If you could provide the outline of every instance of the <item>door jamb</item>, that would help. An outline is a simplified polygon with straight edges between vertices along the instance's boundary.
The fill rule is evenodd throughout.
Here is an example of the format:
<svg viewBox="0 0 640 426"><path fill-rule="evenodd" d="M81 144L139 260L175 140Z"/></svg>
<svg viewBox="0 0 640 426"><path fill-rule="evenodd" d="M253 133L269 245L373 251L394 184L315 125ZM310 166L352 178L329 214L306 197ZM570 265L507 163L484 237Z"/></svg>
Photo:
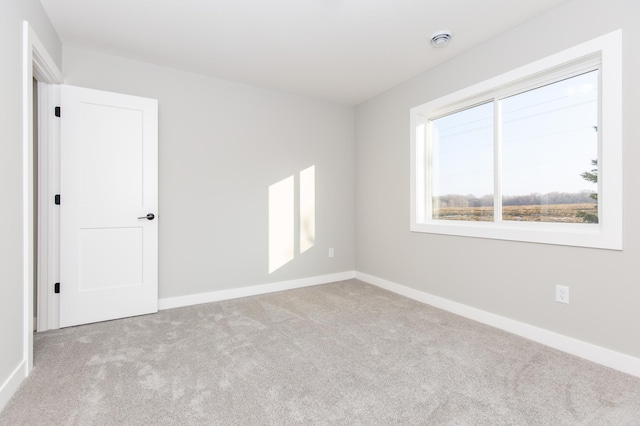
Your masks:
<svg viewBox="0 0 640 426"><path fill-rule="evenodd" d="M25 375L29 374L33 366L33 299L34 277L33 271L34 261L34 250L33 231L34 227L33 178L33 77L44 83L59 84L63 82L62 74L45 47L27 21L23 21L23 49L22 122L22 146L23 150L22 179L23 202L22 207L23 241L23 314L23 357L25 361Z"/></svg>
<svg viewBox="0 0 640 426"><path fill-rule="evenodd" d="M54 196L60 193L59 186L59 121L54 116L53 112L55 107L59 105L59 86L45 83L38 82L38 129L39 133L38 146L38 207L37 266L37 281L36 285L37 299L37 332L59 328L59 297L54 291L54 283L59 282L59 208L54 203Z"/></svg>

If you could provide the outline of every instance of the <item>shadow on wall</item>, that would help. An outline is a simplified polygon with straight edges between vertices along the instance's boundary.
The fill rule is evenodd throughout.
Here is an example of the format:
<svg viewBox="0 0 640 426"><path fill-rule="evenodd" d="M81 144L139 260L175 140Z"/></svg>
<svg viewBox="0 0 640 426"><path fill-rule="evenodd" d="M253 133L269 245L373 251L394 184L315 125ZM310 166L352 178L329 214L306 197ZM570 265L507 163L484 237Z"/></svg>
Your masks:
<svg viewBox="0 0 640 426"><path fill-rule="evenodd" d="M292 175L268 187L268 207L269 225L268 229L269 273L272 273L293 260L295 256L296 200L296 175ZM299 239L299 253L302 254L314 246L315 236L315 166L311 166L299 172L297 177L298 191Z"/></svg>

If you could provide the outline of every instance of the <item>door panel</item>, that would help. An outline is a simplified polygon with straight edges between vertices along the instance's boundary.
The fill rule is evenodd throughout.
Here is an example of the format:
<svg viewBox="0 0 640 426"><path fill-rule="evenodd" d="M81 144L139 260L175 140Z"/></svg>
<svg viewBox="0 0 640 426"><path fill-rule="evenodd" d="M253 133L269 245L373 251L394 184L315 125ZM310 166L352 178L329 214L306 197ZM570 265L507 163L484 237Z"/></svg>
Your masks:
<svg viewBox="0 0 640 426"><path fill-rule="evenodd" d="M141 255L143 247L143 233L141 228L102 228L100 229L83 229L80 233L80 245L78 265L79 269L79 291L85 291L100 290L109 288L141 285L143 278L143 260ZM110 261L105 263L105 257Z"/></svg>
<svg viewBox="0 0 640 426"><path fill-rule="evenodd" d="M143 136L141 124L144 118L142 111L101 105L83 104L81 110L78 132L83 141L79 147L79 155L82 160L80 166L83 179L80 188L79 201L82 206L102 208L104 206L134 206L143 207L143 178L141 166L143 158ZM104 177L111 176L110 180Z"/></svg>
<svg viewBox="0 0 640 426"><path fill-rule="evenodd" d="M61 193L60 326L62 327L157 312L158 295L157 270L158 237L157 200L157 100L61 85ZM157 217L150 221L143 217L152 212Z"/></svg>

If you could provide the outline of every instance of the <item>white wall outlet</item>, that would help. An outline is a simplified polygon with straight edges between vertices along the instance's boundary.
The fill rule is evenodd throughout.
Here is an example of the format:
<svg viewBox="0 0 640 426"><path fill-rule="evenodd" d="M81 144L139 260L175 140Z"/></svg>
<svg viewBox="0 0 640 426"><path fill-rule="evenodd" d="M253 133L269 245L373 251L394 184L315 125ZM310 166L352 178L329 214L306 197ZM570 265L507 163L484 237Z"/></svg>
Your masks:
<svg viewBox="0 0 640 426"><path fill-rule="evenodd" d="M329 248L328 252L328 256L329 258L333 258L334 256L334 248Z"/></svg>
<svg viewBox="0 0 640 426"><path fill-rule="evenodd" d="M569 287L567 286L560 285L556 285L556 301L560 303L570 304L569 303Z"/></svg>

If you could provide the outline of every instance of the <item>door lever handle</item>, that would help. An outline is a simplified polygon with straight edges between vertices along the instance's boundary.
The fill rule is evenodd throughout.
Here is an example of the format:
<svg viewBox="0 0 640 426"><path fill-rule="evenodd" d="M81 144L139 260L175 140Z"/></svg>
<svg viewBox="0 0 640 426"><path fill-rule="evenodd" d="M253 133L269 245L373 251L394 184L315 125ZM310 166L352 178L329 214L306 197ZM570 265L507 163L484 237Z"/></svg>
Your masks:
<svg viewBox="0 0 640 426"><path fill-rule="evenodd" d="M153 220L155 217L156 216L152 213L148 213L146 216L138 217L138 219L142 219Z"/></svg>

